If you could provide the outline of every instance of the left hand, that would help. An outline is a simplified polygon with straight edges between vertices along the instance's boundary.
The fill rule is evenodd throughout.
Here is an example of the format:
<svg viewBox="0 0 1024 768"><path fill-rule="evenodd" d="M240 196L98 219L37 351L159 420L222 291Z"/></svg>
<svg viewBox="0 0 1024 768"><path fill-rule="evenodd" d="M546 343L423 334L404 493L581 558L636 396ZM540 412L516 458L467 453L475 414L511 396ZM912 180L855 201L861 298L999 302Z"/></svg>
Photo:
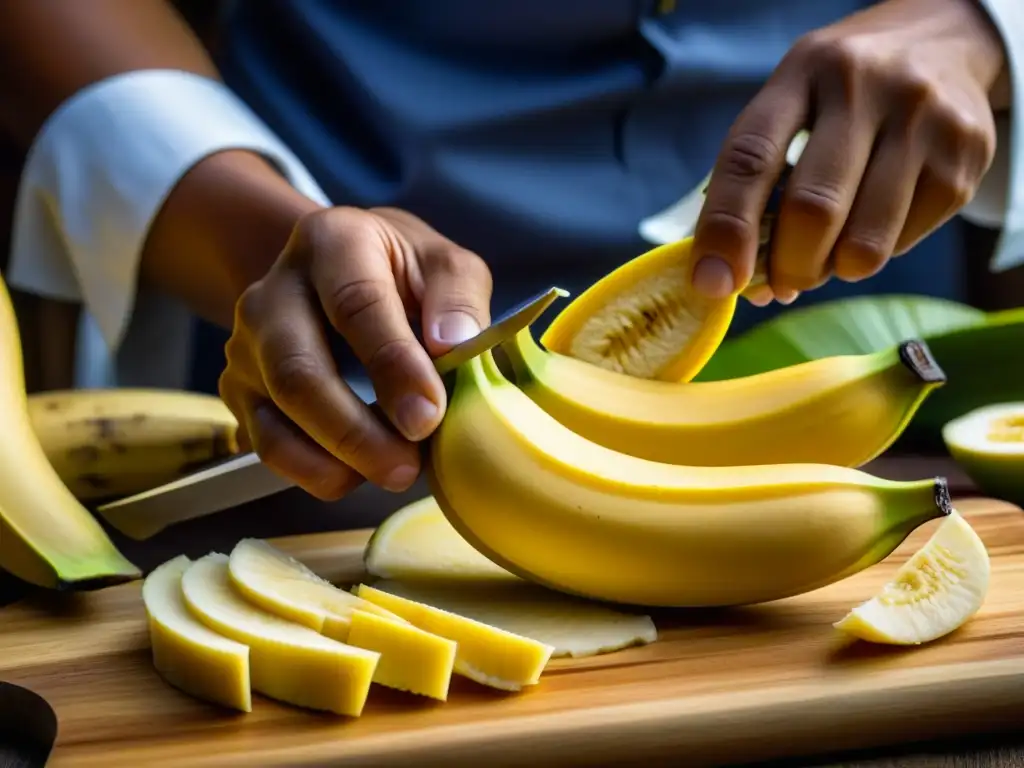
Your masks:
<svg viewBox="0 0 1024 768"><path fill-rule="evenodd" d="M784 166L787 147L796 133L805 126L812 135L784 190L768 266L769 283L749 297L760 306L774 299L786 304L834 276L852 283L875 275L893 255L902 255L956 213L972 198L995 153L996 134L989 94L1006 64L1000 36L976 0L889 0L808 35L796 42L762 89L735 121L715 165L695 234L694 252L701 259L694 271L695 287L713 296L743 290L753 273L761 214Z"/></svg>

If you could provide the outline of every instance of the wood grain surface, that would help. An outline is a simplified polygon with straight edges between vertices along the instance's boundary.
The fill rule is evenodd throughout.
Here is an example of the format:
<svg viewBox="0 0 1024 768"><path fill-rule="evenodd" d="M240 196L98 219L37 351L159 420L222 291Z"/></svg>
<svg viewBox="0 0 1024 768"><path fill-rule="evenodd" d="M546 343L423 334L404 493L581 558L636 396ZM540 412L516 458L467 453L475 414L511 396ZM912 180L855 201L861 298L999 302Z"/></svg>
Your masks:
<svg viewBox="0 0 1024 768"><path fill-rule="evenodd" d="M306 712L257 697L251 715L230 714L192 699L163 683L152 669L138 583L85 595L34 597L0 610L0 678L35 690L53 704L61 723L51 766L343 766L439 765L454 766L659 764L665 760L692 766L828 752L1018 727L1024 704L1024 515L1019 508L994 500L968 499L957 504L989 547L993 568L990 593L981 612L959 632L932 644L907 650L841 643L830 625L855 604L871 596L911 552L928 538L937 522L921 528L884 563L829 588L770 605L727 611L663 612L656 615L661 639L652 645L589 659L554 661L536 689L520 694L503 694L457 679L447 703L430 703L376 686L362 718L346 719ZM294 536L274 541L332 580L345 583L360 578L360 555L369 531Z"/></svg>

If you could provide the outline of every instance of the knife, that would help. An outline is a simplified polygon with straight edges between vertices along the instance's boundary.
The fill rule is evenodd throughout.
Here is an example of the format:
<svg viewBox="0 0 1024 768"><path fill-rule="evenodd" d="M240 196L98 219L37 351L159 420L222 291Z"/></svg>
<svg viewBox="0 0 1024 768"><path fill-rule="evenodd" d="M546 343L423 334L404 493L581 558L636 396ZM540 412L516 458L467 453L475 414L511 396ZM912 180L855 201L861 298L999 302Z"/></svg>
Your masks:
<svg viewBox="0 0 1024 768"><path fill-rule="evenodd" d="M141 540L149 538L172 524L208 515L277 493L295 486L294 482L276 474L252 452L246 452L223 460L188 475L152 489L99 506L96 510L109 524L132 539ZM513 308L476 336L454 347L432 362L442 378L467 361L493 348L533 323L556 299L568 296L568 292L558 287L551 287ZM379 405L375 402L369 406L380 415L384 415Z"/></svg>

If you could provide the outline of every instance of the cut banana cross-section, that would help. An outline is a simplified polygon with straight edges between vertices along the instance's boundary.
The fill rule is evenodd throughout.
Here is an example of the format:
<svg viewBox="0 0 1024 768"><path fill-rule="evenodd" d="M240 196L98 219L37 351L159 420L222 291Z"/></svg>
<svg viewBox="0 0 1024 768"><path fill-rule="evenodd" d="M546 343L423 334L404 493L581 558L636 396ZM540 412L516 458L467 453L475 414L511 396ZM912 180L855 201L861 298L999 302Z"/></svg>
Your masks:
<svg viewBox="0 0 1024 768"><path fill-rule="evenodd" d="M197 620L188 610L183 600L181 581L191 562L186 556L179 556L155 568L144 581L142 595L148 621L154 667L168 683L195 697L246 712L251 711L249 648L245 645L220 635Z"/></svg>
<svg viewBox="0 0 1024 768"><path fill-rule="evenodd" d="M301 562L261 540L243 539L235 547L230 556L229 568L232 582L247 599L271 612L296 622L336 640L381 654L374 675L374 683L442 700L446 699L456 655L456 647L453 641L420 629L388 610L336 587L316 574Z"/></svg>
<svg viewBox="0 0 1024 768"><path fill-rule="evenodd" d="M911 645L932 641L957 629L975 614L983 604L989 586L990 562L984 543L964 518L954 511L939 527L928 542L898 569L894 577L877 596L855 608L834 626L846 633L868 641L890 644Z"/></svg>
<svg viewBox="0 0 1024 768"><path fill-rule="evenodd" d="M358 585L354 591L358 596L371 601L401 616L423 630L445 637L457 643L455 672L485 685L503 690L516 691L525 686L536 684L554 650L552 646L458 615L364 585Z"/></svg>
<svg viewBox="0 0 1024 768"><path fill-rule="evenodd" d="M229 571L233 585L248 601L265 610L312 629L340 642L348 642L352 612L357 609L405 623L403 619L375 605L337 587L319 576L302 563L264 541L255 539L241 539L232 550L229 560Z"/></svg>
<svg viewBox="0 0 1024 768"><path fill-rule="evenodd" d="M374 583L374 588L423 604L429 605L554 647L553 657L586 657L653 642L657 639L657 631L654 623L648 615L618 612L598 603L570 598L547 589L526 583L496 584L463 584L419 583L383 580Z"/></svg>
<svg viewBox="0 0 1024 768"><path fill-rule="evenodd" d="M367 573L380 578L407 579L417 581L457 581L475 584L486 582L521 582L519 578L487 559L462 538L445 518L436 501L431 495L409 504L393 513L376 529L367 546L364 559Z"/></svg>
<svg viewBox="0 0 1024 768"><path fill-rule="evenodd" d="M1017 504L1024 504L1024 402L1004 402L977 408L947 423L942 430L943 439L951 455L984 493Z"/></svg>
<svg viewBox="0 0 1024 768"><path fill-rule="evenodd" d="M705 299L692 288L691 237L681 241L658 247L630 261L603 278L574 300L554 319L540 341L547 349L608 369L640 378L687 381L699 372L721 342L730 324L736 304L736 294L716 301Z"/></svg>
<svg viewBox="0 0 1024 768"><path fill-rule="evenodd" d="M190 611L205 624L223 635L249 645L252 688L267 696L290 704L347 715L357 716L362 713L379 658L378 653L345 645L251 604L234 588L229 577L228 556L213 552L192 564L182 578L183 597Z"/></svg>

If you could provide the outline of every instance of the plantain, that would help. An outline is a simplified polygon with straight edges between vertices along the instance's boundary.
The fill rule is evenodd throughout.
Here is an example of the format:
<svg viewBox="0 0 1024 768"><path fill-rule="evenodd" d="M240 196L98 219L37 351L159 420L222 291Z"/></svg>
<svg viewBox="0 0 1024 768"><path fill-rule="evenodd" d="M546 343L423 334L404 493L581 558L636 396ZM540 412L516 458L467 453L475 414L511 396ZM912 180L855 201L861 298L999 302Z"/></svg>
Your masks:
<svg viewBox="0 0 1024 768"><path fill-rule="evenodd" d="M721 606L757 603L807 592L849 576L883 559L918 526L952 512L947 486L943 478L906 482L881 479L856 469L820 464L784 464L723 467L696 467L655 462L608 449L573 432L546 413L503 376L489 352L460 366L445 419L430 440L428 477L433 495L454 529L486 558L520 577L571 594L600 600L651 606Z"/></svg>
<svg viewBox="0 0 1024 768"><path fill-rule="evenodd" d="M99 524L67 488L51 465L33 429L27 403L20 338L15 315L5 283L0 276L0 417L4 422L4 434L0 446L0 567L25 581L47 588L93 588L140 578L141 572L119 552Z"/></svg>
<svg viewBox="0 0 1024 768"><path fill-rule="evenodd" d="M219 397L186 391L151 389L106 389L91 390L50 391L29 396L28 406L33 428L50 462L60 477L78 499L91 502L135 494L177 479L214 460L226 457L238 451L236 439L237 420Z"/></svg>
<svg viewBox="0 0 1024 768"><path fill-rule="evenodd" d="M945 376L923 342L911 340L877 353L824 358L752 376L719 382L683 383L645 380L610 371L539 348L528 327L500 347L510 360L514 381L535 403L571 430L610 449L654 461L699 466L815 462L857 467L875 458L893 443L930 393L945 383Z"/></svg>

